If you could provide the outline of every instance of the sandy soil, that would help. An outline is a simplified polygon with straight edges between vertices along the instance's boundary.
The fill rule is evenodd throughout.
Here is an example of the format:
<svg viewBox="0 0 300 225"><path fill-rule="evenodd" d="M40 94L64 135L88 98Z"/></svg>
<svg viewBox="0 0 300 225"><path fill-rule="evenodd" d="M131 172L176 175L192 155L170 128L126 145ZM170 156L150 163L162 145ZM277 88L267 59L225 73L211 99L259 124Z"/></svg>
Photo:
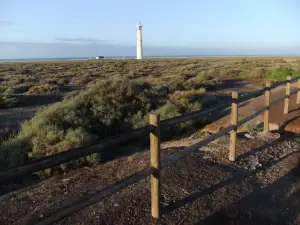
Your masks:
<svg viewBox="0 0 300 225"><path fill-rule="evenodd" d="M299 133L300 133L300 105L296 105L296 94L290 97L289 109L289 113L285 116L283 112L284 104L283 100L282 102L271 107L270 112L270 119L269 117L270 125L270 130L278 130L281 126L284 130ZM239 111L239 120L255 112L264 107L264 95L254 98L249 101L240 104ZM228 126L230 119L230 114L217 120L212 123L207 125L203 130L214 133L218 131L220 128ZM271 102L277 100L285 95L285 86L281 86L271 91ZM257 117L248 123L259 123L263 122L263 113ZM297 83L293 83L291 87L291 91L295 91ZM244 127L240 127L239 130L244 130ZM243 93L242 88L241 91L234 89L240 92L239 93ZM230 89L229 91L226 89L227 92L231 94Z"/></svg>

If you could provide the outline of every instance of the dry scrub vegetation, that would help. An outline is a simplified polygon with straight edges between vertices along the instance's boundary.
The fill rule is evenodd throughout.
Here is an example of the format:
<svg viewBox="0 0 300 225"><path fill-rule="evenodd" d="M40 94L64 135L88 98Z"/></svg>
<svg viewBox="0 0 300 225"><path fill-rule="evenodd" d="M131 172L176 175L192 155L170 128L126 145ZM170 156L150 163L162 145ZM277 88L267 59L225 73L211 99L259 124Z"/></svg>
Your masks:
<svg viewBox="0 0 300 225"><path fill-rule="evenodd" d="M92 143L95 141L148 124L148 113L152 110L158 111L163 119L171 118L189 111L194 111L218 103L219 99L206 96L206 92L213 89L215 85L226 79L256 79L261 80L267 78L278 80L285 79L287 75L300 76L299 61L287 61L277 58L232 58L216 59L150 59L138 61L134 60L96 60L57 62L19 63L0 63L0 107L11 107L10 101L18 105L18 95L27 95L57 93L64 94L66 99L48 107L41 108L32 119L23 123L18 133L2 141L0 148L0 169L21 164L28 160L53 154L73 148ZM102 155L93 155L63 165L54 170L66 170L70 168L95 163ZM198 122L181 124L177 130L181 131L198 123L203 123L204 118L200 118ZM79 87L82 91L69 92L73 86Z"/></svg>

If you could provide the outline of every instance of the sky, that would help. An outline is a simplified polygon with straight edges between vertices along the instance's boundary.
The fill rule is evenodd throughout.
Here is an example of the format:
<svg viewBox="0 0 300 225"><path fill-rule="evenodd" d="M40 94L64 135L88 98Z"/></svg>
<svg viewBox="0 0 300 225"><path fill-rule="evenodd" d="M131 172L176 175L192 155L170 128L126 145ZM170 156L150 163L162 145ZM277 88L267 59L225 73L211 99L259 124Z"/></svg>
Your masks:
<svg viewBox="0 0 300 225"><path fill-rule="evenodd" d="M135 56L136 36L136 25L139 21L143 26L143 37L144 55L148 56L191 55L199 55L262 54L300 54L300 0L294 0L150 0L28 0L0 0L0 59L19 58L72 57L91 57L100 55L109 56Z"/></svg>

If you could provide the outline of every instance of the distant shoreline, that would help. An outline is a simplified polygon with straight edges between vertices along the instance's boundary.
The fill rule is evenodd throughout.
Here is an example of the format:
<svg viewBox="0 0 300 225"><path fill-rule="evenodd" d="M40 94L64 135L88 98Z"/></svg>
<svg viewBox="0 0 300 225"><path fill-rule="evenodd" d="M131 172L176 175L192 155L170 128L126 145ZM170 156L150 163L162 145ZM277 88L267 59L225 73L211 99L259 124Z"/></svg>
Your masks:
<svg viewBox="0 0 300 225"><path fill-rule="evenodd" d="M105 59L96 59L96 57L73 57L53 58L30 58L10 59L0 59L0 63L24 62L30 62L61 61L82 60L95 60L116 59L135 59L135 56L117 56L105 57L104 55ZM145 56L144 59L155 59L182 58L240 58L247 57L270 58L278 58L276 57L285 58L300 58L300 55L191 55L189 56Z"/></svg>

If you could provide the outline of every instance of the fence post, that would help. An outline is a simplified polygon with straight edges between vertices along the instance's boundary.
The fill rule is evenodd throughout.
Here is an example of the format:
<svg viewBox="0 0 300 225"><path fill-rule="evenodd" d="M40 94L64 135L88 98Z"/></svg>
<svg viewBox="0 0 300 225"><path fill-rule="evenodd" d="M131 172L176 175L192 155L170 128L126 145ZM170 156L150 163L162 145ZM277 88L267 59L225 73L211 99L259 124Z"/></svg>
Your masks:
<svg viewBox="0 0 300 225"><path fill-rule="evenodd" d="M287 77L286 90L285 94L284 109L284 114L288 114L289 104L290 93L291 81L291 76L289 76Z"/></svg>
<svg viewBox="0 0 300 225"><path fill-rule="evenodd" d="M157 221L160 215L160 117L159 115L154 113L150 113L149 120L150 118L150 125L154 126L154 131L150 133L150 163L150 167L156 168L157 170L151 176L151 207L152 217Z"/></svg>
<svg viewBox="0 0 300 225"><path fill-rule="evenodd" d="M236 139L237 131L238 113L238 93L236 92L232 92L232 97L231 114L231 125L235 126L235 129L230 132L230 138L229 155L229 160L231 161L235 161L236 155Z"/></svg>
<svg viewBox="0 0 300 225"><path fill-rule="evenodd" d="M297 86L298 90L297 93L297 97L296 104L300 104L300 77L297 82Z"/></svg>
<svg viewBox="0 0 300 225"><path fill-rule="evenodd" d="M266 86L267 90L265 92L265 106L268 106L268 109L264 111L264 132L268 132L269 130L269 121L270 105L270 93L271 81L266 81Z"/></svg>

